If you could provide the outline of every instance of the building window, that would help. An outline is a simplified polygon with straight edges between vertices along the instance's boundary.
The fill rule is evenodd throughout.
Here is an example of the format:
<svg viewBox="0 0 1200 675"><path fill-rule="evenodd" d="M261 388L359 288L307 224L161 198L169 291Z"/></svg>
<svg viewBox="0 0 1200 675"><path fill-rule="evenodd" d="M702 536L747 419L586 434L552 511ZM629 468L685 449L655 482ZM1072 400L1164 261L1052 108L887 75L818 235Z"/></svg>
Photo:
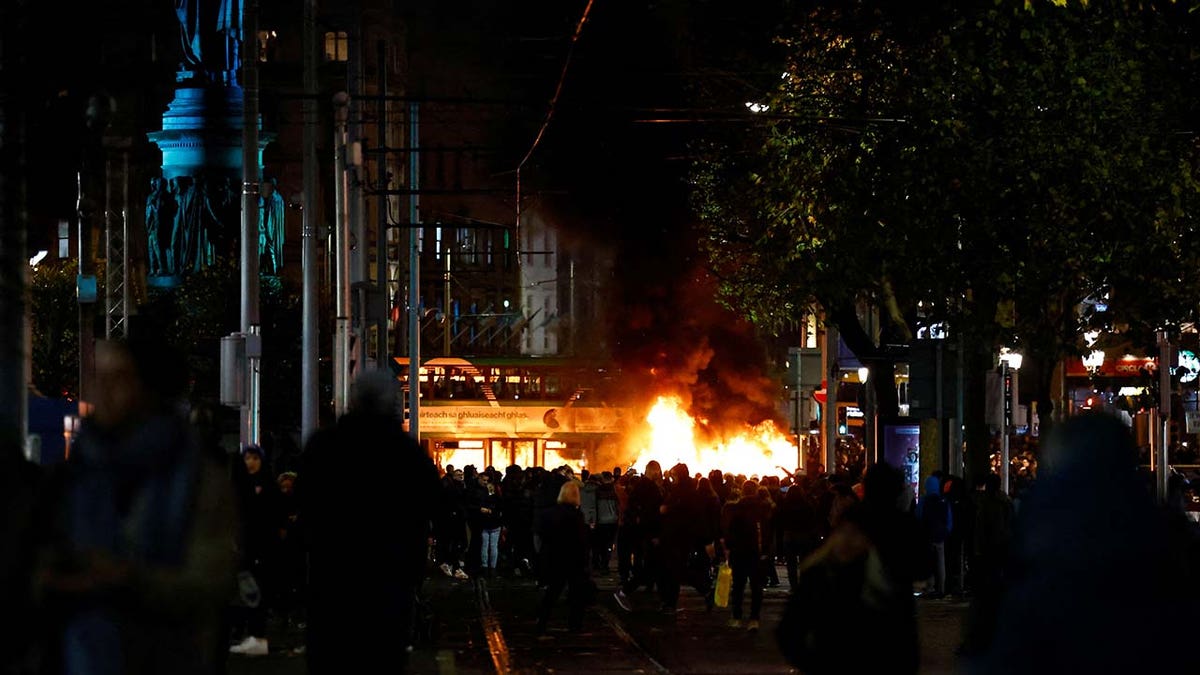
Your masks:
<svg viewBox="0 0 1200 675"><path fill-rule="evenodd" d="M325 33L324 39L325 49L324 47L326 61L344 62L348 60L348 33L344 31L332 31Z"/></svg>
<svg viewBox="0 0 1200 675"><path fill-rule="evenodd" d="M65 220L60 220L58 226L58 258L70 258L70 223Z"/></svg>
<svg viewBox="0 0 1200 675"><path fill-rule="evenodd" d="M543 350L548 351L550 350L550 338L548 333L543 335Z"/></svg>

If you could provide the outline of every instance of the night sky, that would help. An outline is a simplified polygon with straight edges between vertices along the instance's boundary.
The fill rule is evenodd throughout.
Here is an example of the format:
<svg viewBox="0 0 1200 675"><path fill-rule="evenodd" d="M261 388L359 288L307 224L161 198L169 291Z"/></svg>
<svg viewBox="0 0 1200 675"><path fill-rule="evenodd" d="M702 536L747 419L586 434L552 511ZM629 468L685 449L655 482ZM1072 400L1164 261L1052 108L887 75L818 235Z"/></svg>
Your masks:
<svg viewBox="0 0 1200 675"><path fill-rule="evenodd" d="M766 357L751 328L715 303L715 286L697 252L687 185L693 141L715 129L698 122L657 123L653 120L700 118L699 108L737 112L773 79L753 60L765 58L777 17L764 9L751 12L727 2L644 2L595 2L574 51L555 112L542 140L523 170L523 190L558 217L568 243L604 243L615 248L615 268L610 293L609 344L634 388L681 388L692 395L695 409L710 417L729 415L732 421L757 421L771 414L776 398L774 387L765 377ZM573 2L471 3L422 3L414 18L410 40L415 92L430 96L462 96L513 101L506 114L492 118L493 139L502 148L496 168L513 170L532 144L562 72L571 36L587 2ZM421 76L451 67L459 68L459 78ZM723 123L721 134L737 126Z"/></svg>

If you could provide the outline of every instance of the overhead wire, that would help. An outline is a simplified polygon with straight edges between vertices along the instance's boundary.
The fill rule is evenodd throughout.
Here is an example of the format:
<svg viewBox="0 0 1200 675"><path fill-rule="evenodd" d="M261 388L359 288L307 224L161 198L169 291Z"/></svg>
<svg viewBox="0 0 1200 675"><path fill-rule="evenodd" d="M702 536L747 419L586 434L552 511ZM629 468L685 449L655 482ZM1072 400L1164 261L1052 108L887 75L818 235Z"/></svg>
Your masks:
<svg viewBox="0 0 1200 675"><path fill-rule="evenodd" d="M562 92L575 49L584 26L588 19L595 0L588 0L571 38L557 85L548 107L546 115L529 149L518 165L516 171L516 215L514 236L516 240L517 264L519 269L521 265L521 171L540 143L552 119Z"/></svg>

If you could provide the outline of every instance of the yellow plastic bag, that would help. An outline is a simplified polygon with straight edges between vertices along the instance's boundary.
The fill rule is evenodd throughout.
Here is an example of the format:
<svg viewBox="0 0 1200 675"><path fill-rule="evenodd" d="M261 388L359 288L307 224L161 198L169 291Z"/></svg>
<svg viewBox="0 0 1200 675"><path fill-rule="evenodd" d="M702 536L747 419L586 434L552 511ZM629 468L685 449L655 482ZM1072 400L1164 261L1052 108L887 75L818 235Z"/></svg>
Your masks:
<svg viewBox="0 0 1200 675"><path fill-rule="evenodd" d="M728 563L721 563L718 571L714 593L714 606L724 608L729 607L729 601L732 584L732 571Z"/></svg>

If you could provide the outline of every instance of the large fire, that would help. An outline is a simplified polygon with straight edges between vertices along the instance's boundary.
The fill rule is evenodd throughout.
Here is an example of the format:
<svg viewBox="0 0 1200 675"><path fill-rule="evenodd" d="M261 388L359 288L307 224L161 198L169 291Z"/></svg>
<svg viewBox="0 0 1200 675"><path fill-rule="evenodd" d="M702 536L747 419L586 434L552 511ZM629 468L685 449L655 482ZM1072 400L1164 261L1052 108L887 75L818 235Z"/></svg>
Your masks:
<svg viewBox="0 0 1200 675"><path fill-rule="evenodd" d="M796 468L798 460L795 442L783 433L769 419L757 425L746 424L742 429L724 430L712 428L705 419L694 418L685 410L681 399L676 396L660 396L649 411L643 432L635 434L630 448L635 458L630 464L641 472L650 460L657 460L665 472L679 462L686 464L692 473L707 473L714 469L729 473L750 476L780 475Z"/></svg>

